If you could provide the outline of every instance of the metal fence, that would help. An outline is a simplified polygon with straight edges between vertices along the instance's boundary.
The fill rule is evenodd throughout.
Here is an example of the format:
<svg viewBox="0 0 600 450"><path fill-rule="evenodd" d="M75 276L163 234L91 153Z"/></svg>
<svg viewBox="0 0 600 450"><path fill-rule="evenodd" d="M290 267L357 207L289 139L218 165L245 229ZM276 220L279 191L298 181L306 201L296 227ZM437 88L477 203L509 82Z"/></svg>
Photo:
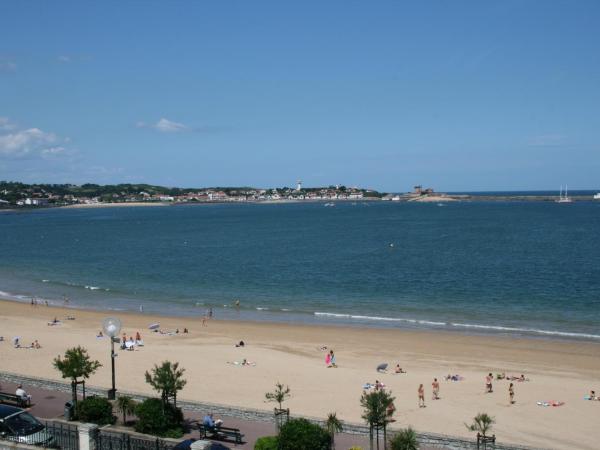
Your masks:
<svg viewBox="0 0 600 450"><path fill-rule="evenodd" d="M98 429L95 435L96 450L171 450L176 444L165 441L159 438L154 438L147 436L139 436L126 433L110 432Z"/></svg>
<svg viewBox="0 0 600 450"><path fill-rule="evenodd" d="M51 448L56 448L64 450L79 450L79 438L77 425L51 421L43 421L44 424L48 432L53 436L55 445Z"/></svg>

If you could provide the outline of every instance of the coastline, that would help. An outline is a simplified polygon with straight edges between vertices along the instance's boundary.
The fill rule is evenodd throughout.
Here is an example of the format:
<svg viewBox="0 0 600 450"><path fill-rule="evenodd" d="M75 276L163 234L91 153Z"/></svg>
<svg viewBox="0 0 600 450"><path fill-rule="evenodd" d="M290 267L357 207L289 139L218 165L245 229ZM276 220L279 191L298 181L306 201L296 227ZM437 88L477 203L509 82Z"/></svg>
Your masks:
<svg viewBox="0 0 600 450"><path fill-rule="evenodd" d="M117 382L123 389L151 393L143 381L143 372L164 359L179 361L186 370L188 384L180 398L269 410L272 406L263 402L264 395L277 380L290 385L293 395L288 404L293 412L309 416L322 417L335 410L341 418L356 423L361 423L359 399L362 384L380 379L396 395L397 425L412 425L418 430L466 437L471 436L464 426L477 412L484 411L496 416L497 424L495 431L501 441L553 448L594 448L595 413L600 414L600 404L582 401L582 397L598 383L597 374L600 370L600 343L511 338L499 336L474 336L455 333L387 329L212 320L203 328L199 318L169 317L129 312L99 311L29 305L0 299L0 328L5 339L0 345L2 370L59 380L59 374L51 368L50 360L70 346L82 345L104 365L89 383L108 388L110 366L106 340L95 338L103 318L110 314L121 317L127 335L140 331L146 343L138 352L121 352L117 364ZM533 381L517 385L517 404L509 407L506 401L506 381L497 381L497 394L483 395L483 376L488 372L524 373ZM442 382L442 400L428 403L428 409L417 409L416 388L420 382L429 388L432 378L457 373L466 377L461 383ZM409 372L405 375L377 374L374 369L380 362L399 363ZM147 325L159 321L162 329L189 328L191 334L170 336L148 332ZM38 339L43 346L41 350L13 349L9 340L17 334L25 343ZM324 353L318 349L324 345L335 350L340 368L326 369L323 362ZM541 408L535 401L564 400L566 405L559 408ZM45 325L55 316L63 320L69 314L77 318L55 327ZM244 358L257 362L256 367L241 367L226 363ZM234 346L240 339L248 344L243 349Z"/></svg>

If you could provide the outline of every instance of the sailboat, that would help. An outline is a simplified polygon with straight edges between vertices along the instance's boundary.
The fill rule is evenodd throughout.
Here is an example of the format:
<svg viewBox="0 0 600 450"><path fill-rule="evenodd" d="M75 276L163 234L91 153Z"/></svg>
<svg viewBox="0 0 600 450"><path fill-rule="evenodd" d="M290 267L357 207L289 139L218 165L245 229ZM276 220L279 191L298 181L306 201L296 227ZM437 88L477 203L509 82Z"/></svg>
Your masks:
<svg viewBox="0 0 600 450"><path fill-rule="evenodd" d="M563 196L562 186L561 184L560 190L559 199L555 201L558 203L571 203L572 201L572 199L568 197L568 185L565 185L565 189L564 194Z"/></svg>

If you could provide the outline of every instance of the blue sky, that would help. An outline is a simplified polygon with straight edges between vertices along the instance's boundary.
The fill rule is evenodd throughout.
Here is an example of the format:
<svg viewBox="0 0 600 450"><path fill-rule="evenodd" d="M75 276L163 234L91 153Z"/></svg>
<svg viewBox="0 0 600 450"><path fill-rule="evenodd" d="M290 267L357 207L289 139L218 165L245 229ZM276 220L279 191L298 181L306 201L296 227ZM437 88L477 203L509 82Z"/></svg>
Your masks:
<svg viewBox="0 0 600 450"><path fill-rule="evenodd" d="M307 186L341 183L391 191L405 191L418 183L444 190L555 189L566 183L573 189L597 189L600 182L600 1L460 1L370 2L348 1L257 2L130 1L126 2L8 1L0 2L0 179L48 182L136 182L195 187L221 185L286 186L301 178Z"/></svg>

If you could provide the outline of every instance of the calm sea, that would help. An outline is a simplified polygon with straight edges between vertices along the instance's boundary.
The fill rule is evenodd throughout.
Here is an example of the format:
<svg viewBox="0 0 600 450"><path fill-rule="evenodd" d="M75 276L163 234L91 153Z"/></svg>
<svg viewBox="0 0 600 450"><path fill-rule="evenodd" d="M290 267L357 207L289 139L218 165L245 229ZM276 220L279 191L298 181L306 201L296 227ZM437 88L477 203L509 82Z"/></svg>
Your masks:
<svg viewBox="0 0 600 450"><path fill-rule="evenodd" d="M152 208L51 209L26 212L2 212L0 220L0 294L29 302L31 295L58 305L66 295L72 306L138 311L142 307L145 313L203 316L210 307L218 318L405 328L426 328L467 332L600 340L600 203L580 202L571 204L537 203L468 202L439 205L386 202L346 203L326 208L322 203L172 206Z"/></svg>

